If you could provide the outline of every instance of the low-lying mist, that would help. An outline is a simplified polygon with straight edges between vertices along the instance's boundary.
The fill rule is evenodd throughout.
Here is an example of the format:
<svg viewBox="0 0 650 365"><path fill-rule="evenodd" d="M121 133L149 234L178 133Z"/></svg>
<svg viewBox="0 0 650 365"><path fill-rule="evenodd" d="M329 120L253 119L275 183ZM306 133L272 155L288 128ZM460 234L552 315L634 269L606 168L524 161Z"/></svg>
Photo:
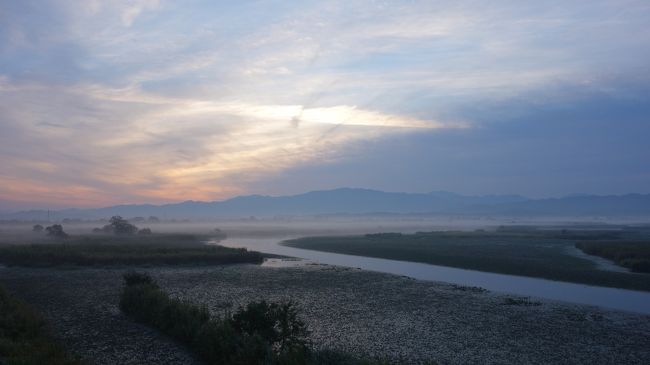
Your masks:
<svg viewBox="0 0 650 365"><path fill-rule="evenodd" d="M390 232L411 233L422 231L437 231L492 230L501 226L573 227L577 229L588 229L592 227L615 229L624 224L634 224L634 222L610 221L606 222L596 219L554 218L539 219L521 218L499 218L481 217L475 218L457 217L397 215L393 216L333 216L315 217L311 216L263 219L251 217L247 219L203 221L162 221L155 218L125 217L128 221L140 229L149 228L153 234L192 234L204 236L212 236L225 233L228 237L251 238L275 238L279 239L287 237L329 235L349 235ZM51 241L43 231L34 231L34 226L39 225L44 228L58 223L69 236L94 235L93 230L102 227L108 223L108 219L94 221L74 220L65 220L53 222L33 221L18 222L0 221L0 243L10 244Z"/></svg>

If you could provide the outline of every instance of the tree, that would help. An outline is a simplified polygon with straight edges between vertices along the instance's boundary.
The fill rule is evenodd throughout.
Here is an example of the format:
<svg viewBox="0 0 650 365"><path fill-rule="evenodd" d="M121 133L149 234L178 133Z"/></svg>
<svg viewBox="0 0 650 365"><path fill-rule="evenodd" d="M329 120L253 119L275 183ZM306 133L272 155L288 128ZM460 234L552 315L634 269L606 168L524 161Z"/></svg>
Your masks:
<svg viewBox="0 0 650 365"><path fill-rule="evenodd" d="M62 225L56 224L54 224L54 225L46 227L45 229L49 237L61 239L62 238L67 238L68 234L63 231L63 229Z"/></svg>
<svg viewBox="0 0 650 365"><path fill-rule="evenodd" d="M125 219L120 216L113 216L110 220L110 224L108 225L109 229L113 233L117 235L130 235L134 234L139 230L136 226L130 223ZM105 225L104 229L106 230L107 228Z"/></svg>
<svg viewBox="0 0 650 365"><path fill-rule="evenodd" d="M151 235L152 233L151 229L149 228L143 228L138 231L138 235Z"/></svg>
<svg viewBox="0 0 650 365"><path fill-rule="evenodd" d="M299 319L295 305L291 302L283 303L269 303L263 300L262 301L249 303L245 308L241 308L235 313L230 321L231 325L238 331L246 334L250 336L259 336L270 344L273 351L278 355L305 352L309 343L308 337L309 332L305 323Z"/></svg>
<svg viewBox="0 0 650 365"><path fill-rule="evenodd" d="M37 224L33 226L32 231L37 233L41 233L44 229L43 225Z"/></svg>

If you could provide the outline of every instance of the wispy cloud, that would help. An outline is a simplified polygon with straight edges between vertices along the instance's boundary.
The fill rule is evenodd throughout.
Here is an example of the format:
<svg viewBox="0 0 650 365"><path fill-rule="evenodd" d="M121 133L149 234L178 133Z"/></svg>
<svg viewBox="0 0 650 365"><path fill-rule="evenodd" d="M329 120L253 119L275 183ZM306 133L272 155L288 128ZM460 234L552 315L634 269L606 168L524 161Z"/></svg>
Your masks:
<svg viewBox="0 0 650 365"><path fill-rule="evenodd" d="M306 108L299 105L256 105L240 102L221 102L163 97L141 93L103 89L96 86L48 87L40 85L27 85L22 87L3 88L0 92L0 112L4 115L3 135L11 135L0 148L7 170L0 177L2 199L21 197L27 199L50 191L52 200L61 201L75 200L76 204L110 203L118 196L125 201L173 201L187 199L215 199L243 192L241 187L259 177L303 163L317 161L322 162L341 157L350 144L378 139L387 134L410 132L414 129L454 128L459 126L364 110L349 106ZM336 133L329 133L332 124L342 126ZM292 118L300 118L300 126L291 124ZM79 198L79 190L84 190L83 198ZM34 147L26 150L26 144Z"/></svg>
<svg viewBox="0 0 650 365"><path fill-rule="evenodd" d="M359 146L395 136L480 127L481 120L464 110L495 105L490 112L499 114L498 105L509 100L540 96L539 90L556 90L558 85L576 85L595 90L611 88L610 79L634 79L645 72L650 58L650 8L645 1L568 1L539 4L530 2L418 1L238 2L139 0L120 2L86 1L0 1L0 156L4 166L0 176L0 200L44 201L88 205L135 201L171 201L189 199L215 199L246 192L247 186L296 166L330 163L344 159ZM613 88L610 92L624 94L624 90Z"/></svg>

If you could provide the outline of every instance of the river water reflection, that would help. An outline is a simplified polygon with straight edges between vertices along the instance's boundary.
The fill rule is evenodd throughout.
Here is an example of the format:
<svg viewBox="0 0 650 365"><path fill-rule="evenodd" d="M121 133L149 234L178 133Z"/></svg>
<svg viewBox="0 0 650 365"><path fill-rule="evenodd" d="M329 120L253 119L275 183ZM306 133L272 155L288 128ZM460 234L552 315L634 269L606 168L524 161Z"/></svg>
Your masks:
<svg viewBox="0 0 650 365"><path fill-rule="evenodd" d="M218 242L218 244L229 247L241 247L261 252L294 257L317 263L342 266L406 276L421 280L439 281L461 285L482 287L491 291L591 305L646 314L650 314L650 293L646 292L593 286L526 277L491 273L426 264L313 251L279 245L280 240L271 238L238 238L234 237ZM271 266L295 266L301 264L295 260L283 263L271 262ZM295 237L285 237L290 239Z"/></svg>

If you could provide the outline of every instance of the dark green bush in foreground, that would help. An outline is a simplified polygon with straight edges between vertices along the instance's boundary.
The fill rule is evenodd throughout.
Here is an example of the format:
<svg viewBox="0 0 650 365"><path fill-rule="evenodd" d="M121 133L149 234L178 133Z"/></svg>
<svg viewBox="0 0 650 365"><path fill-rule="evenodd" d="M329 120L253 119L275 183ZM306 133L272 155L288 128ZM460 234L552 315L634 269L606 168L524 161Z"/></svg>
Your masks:
<svg viewBox="0 0 650 365"><path fill-rule="evenodd" d="M154 327L187 346L195 353L209 364L276 364L281 365L324 364L376 364L376 362L358 359L349 355L333 351L312 351L308 339L308 328L298 317L294 303L271 303L264 301L250 303L245 307L238 310L231 316L216 318L210 315L207 309L178 299L170 298L148 275L132 272L124 275L125 284L120 301L120 307L123 312L138 321Z"/></svg>
<svg viewBox="0 0 650 365"><path fill-rule="evenodd" d="M171 298L146 274L129 273L124 276L125 286L119 303L122 311L136 320L153 326L186 345L202 358L212 364L305 364L309 355L306 326L298 317L294 305L290 303L278 304L263 301L249 304L246 308L239 309L233 316L224 318L212 318L205 307L200 307L178 299Z"/></svg>
<svg viewBox="0 0 650 365"><path fill-rule="evenodd" d="M0 364L13 365L40 365L44 364L53 365L74 365L81 363L73 358L59 345L53 339L42 317L25 303L10 296L4 289L0 286Z"/></svg>

